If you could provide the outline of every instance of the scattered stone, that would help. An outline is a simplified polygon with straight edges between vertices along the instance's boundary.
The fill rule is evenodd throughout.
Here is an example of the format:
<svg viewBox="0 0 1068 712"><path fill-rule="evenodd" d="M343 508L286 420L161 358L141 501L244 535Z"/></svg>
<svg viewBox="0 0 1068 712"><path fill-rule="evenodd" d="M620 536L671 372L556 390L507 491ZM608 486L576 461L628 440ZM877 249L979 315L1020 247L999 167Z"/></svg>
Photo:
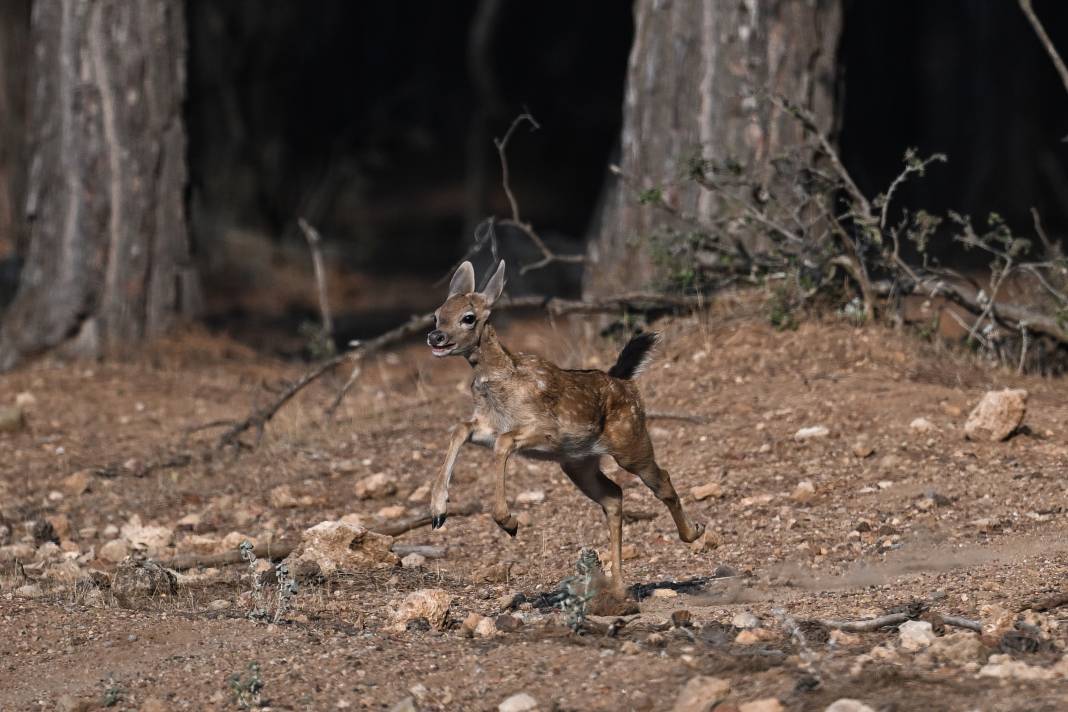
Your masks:
<svg viewBox="0 0 1068 712"><path fill-rule="evenodd" d="M57 712L88 712L91 710L98 709L98 705L90 700L77 698L69 694L64 694L57 699L55 708Z"/></svg>
<svg viewBox="0 0 1068 712"><path fill-rule="evenodd" d="M444 628L446 620L452 601L452 596L442 589L423 589L408 594L401 603L393 614L393 621L392 630L405 632L409 622L422 618L426 620L434 629L440 630Z"/></svg>
<svg viewBox="0 0 1068 712"><path fill-rule="evenodd" d="M180 530L193 531L200 527L202 522L202 518L200 514L196 513L189 513L177 521L176 525L176 529Z"/></svg>
<svg viewBox="0 0 1068 712"><path fill-rule="evenodd" d="M688 610L681 609L671 612L671 622L674 627L687 628L692 627L693 623L693 618L692 613Z"/></svg>
<svg viewBox="0 0 1068 712"><path fill-rule="evenodd" d="M518 693L507 698L498 705L498 712L536 712L538 709L538 701L527 693Z"/></svg>
<svg viewBox="0 0 1068 712"><path fill-rule="evenodd" d="M404 517L407 513L407 508L402 505L390 505L379 509L375 516L383 520L395 520Z"/></svg>
<svg viewBox="0 0 1068 712"><path fill-rule="evenodd" d="M694 487L691 491L691 494L695 500L700 501L709 498L718 498L722 497L724 493L722 485L716 482L706 484Z"/></svg>
<svg viewBox="0 0 1068 712"><path fill-rule="evenodd" d="M475 581L487 583L505 583L510 579L513 565L513 562L498 562L485 565L476 570L473 576Z"/></svg>
<svg viewBox="0 0 1068 712"><path fill-rule="evenodd" d="M855 456L862 459L867 458L873 455L876 449L866 440L860 440L854 444L852 451Z"/></svg>
<svg viewBox="0 0 1068 712"><path fill-rule="evenodd" d="M230 607L230 601L226 599L216 599L209 602L208 608L215 611L224 610Z"/></svg>
<svg viewBox="0 0 1068 712"><path fill-rule="evenodd" d="M180 553L211 554L219 552L223 550L221 541L218 537L206 535L191 534L179 539L176 543L176 550Z"/></svg>
<svg viewBox="0 0 1068 712"><path fill-rule="evenodd" d="M815 439L827 438L831 433L827 427L821 425L819 426L803 427L794 434L794 440L800 442Z"/></svg>
<svg viewBox="0 0 1068 712"><path fill-rule="evenodd" d="M774 501L775 496L771 494L759 494L745 497L738 501L738 506L743 509L745 509L756 506L761 506L769 504Z"/></svg>
<svg viewBox="0 0 1068 712"><path fill-rule="evenodd" d="M733 627L744 630L758 628L761 623L760 619L752 613L747 611L742 611L735 614L732 619L731 624Z"/></svg>
<svg viewBox="0 0 1068 712"><path fill-rule="evenodd" d="M367 520L364 515L356 513L350 513L341 517L339 521L344 524L349 525L354 527L367 528Z"/></svg>
<svg viewBox="0 0 1068 712"><path fill-rule="evenodd" d="M9 562L17 560L27 562L35 558L36 550L31 544L21 542L0 547L0 562Z"/></svg>
<svg viewBox="0 0 1068 712"><path fill-rule="evenodd" d="M129 546L125 540L121 539L114 539L102 545L98 550L97 555L100 560L115 564L117 564L126 559L129 554Z"/></svg>
<svg viewBox="0 0 1068 712"><path fill-rule="evenodd" d="M910 620L903 623L898 627L900 644L902 649L910 652L914 652L928 647L935 639L932 623L926 621Z"/></svg>
<svg viewBox="0 0 1068 712"><path fill-rule="evenodd" d="M166 548L170 546L173 536L173 532L169 527L153 525L143 525L139 516L135 514L128 522L120 528L121 536L129 543L132 548L142 551L150 557L159 557Z"/></svg>
<svg viewBox="0 0 1068 712"><path fill-rule="evenodd" d="M15 400L15 405L20 408L27 409L31 408L37 404L37 399L31 392L25 391L17 393Z"/></svg>
<svg viewBox="0 0 1068 712"><path fill-rule="evenodd" d="M1004 634L1015 628L1016 614L1002 606L995 604L987 604L980 607L981 639L984 644L992 648L997 648Z"/></svg>
<svg viewBox="0 0 1068 712"><path fill-rule="evenodd" d="M755 700L741 704L738 708L738 712L781 712L785 709L780 701L774 697Z"/></svg>
<svg viewBox="0 0 1068 712"><path fill-rule="evenodd" d="M651 592L651 596L655 598L674 598L678 596L678 592L676 590L668 588L656 588Z"/></svg>
<svg viewBox="0 0 1068 712"><path fill-rule="evenodd" d="M380 564L395 565L400 559L391 551L392 537L368 531L364 528L335 521L324 521L304 531L301 542L286 559L291 569L304 560L316 563L323 575L329 575L339 570L349 571L362 570Z"/></svg>
<svg viewBox="0 0 1068 712"><path fill-rule="evenodd" d="M470 637L473 635L478 625L485 617L476 612L471 612L463 621L460 628L461 634Z"/></svg>
<svg viewBox="0 0 1068 712"><path fill-rule="evenodd" d="M956 631L935 639L928 648L928 653L934 660L961 665L977 661L984 649L978 635L970 632Z"/></svg>
<svg viewBox="0 0 1068 712"><path fill-rule="evenodd" d="M731 686L729 681L721 678L699 675L690 679L680 691L673 707L673 712L708 712L721 702L730 694Z"/></svg>
<svg viewBox="0 0 1068 712"><path fill-rule="evenodd" d="M712 531L711 527L706 526L705 530L700 537L690 544L691 550L696 553L714 550L720 546L721 540L717 533Z"/></svg>
<svg viewBox="0 0 1068 712"><path fill-rule="evenodd" d="M792 500L802 503L806 503L810 501L814 498L816 489L813 483L809 480L803 480L797 484L791 496Z"/></svg>
<svg viewBox="0 0 1068 712"><path fill-rule="evenodd" d="M1008 438L1022 422L1025 415L1028 392L1022 389L1007 389L1000 391L991 391L986 393L969 415L964 428L966 437L970 440L996 442Z"/></svg>
<svg viewBox="0 0 1068 712"><path fill-rule="evenodd" d="M517 632L523 625L523 621L519 617L506 614L501 614L494 621L496 629L505 632Z"/></svg>
<svg viewBox="0 0 1068 712"><path fill-rule="evenodd" d="M25 418L23 410L20 406L6 406L0 405L0 432L16 432L25 427Z"/></svg>
<svg viewBox="0 0 1068 712"><path fill-rule="evenodd" d="M51 526L55 536L60 540L69 538L71 530L69 519L66 514L49 515L45 518Z"/></svg>
<svg viewBox="0 0 1068 712"><path fill-rule="evenodd" d="M834 646L841 647L848 647L859 644L862 640L860 636L846 631L834 629L829 633L829 643Z"/></svg>
<svg viewBox="0 0 1068 712"><path fill-rule="evenodd" d="M284 484L275 487L270 490L268 501L271 507L281 509L298 507L299 501L293 494L290 486Z"/></svg>
<svg viewBox="0 0 1068 712"><path fill-rule="evenodd" d="M404 698L395 704L390 708L390 712L418 712L418 709L413 698L409 696Z"/></svg>
<svg viewBox="0 0 1068 712"><path fill-rule="evenodd" d="M876 712L873 708L856 699L848 698L841 698L834 702L825 709L825 712Z"/></svg>
<svg viewBox="0 0 1068 712"><path fill-rule="evenodd" d="M543 502L545 499L545 492L541 490L532 490L519 493L515 500L517 504L537 504Z"/></svg>
<svg viewBox="0 0 1068 712"><path fill-rule="evenodd" d="M762 638L754 631L760 629L747 629L738 633L734 640L735 643L741 645L754 645L761 642Z"/></svg>
<svg viewBox="0 0 1068 712"><path fill-rule="evenodd" d="M910 422L909 427L913 432L924 434L931 433L937 431L937 427L925 417L918 417Z"/></svg>
<svg viewBox="0 0 1068 712"><path fill-rule="evenodd" d="M18 587L15 591L16 595L25 598L37 598L43 595L43 591L39 584L34 583L30 584L25 584Z"/></svg>
<svg viewBox="0 0 1068 712"><path fill-rule="evenodd" d="M68 476L61 481L61 486L66 493L70 496L78 496L90 490L92 482L92 475L90 470L80 470Z"/></svg>
<svg viewBox="0 0 1068 712"><path fill-rule="evenodd" d="M488 617L482 617L477 624L474 630L475 636L486 638L494 637L498 632L495 620Z"/></svg>
<svg viewBox="0 0 1068 712"><path fill-rule="evenodd" d="M430 490L430 485L425 483L420 485L408 496L407 500L412 503L420 503L428 501Z"/></svg>
<svg viewBox="0 0 1068 712"><path fill-rule="evenodd" d="M413 569L423 567L427 561L426 557L421 554L413 552L405 556L401 560L401 564L403 568Z"/></svg>
<svg viewBox="0 0 1068 712"><path fill-rule="evenodd" d="M396 479L386 473L380 472L359 480L355 485L354 490L355 496L359 499L374 499L381 498L395 494L397 490Z"/></svg>
<svg viewBox="0 0 1068 712"><path fill-rule="evenodd" d="M151 561L125 560L117 569L111 585L112 592L122 601L130 602L139 598L173 595L177 593L177 580L175 574Z"/></svg>
<svg viewBox="0 0 1068 712"><path fill-rule="evenodd" d="M986 664L977 672L980 677L1006 678L1020 680L1047 680L1055 678L1057 674L1056 670L1030 665L1022 661L1012 659L1010 655L1004 654L996 654L990 656Z"/></svg>
<svg viewBox="0 0 1068 712"><path fill-rule="evenodd" d="M639 644L630 640L628 640L623 642L620 648L620 652L626 655L635 655L640 653L642 649Z"/></svg>

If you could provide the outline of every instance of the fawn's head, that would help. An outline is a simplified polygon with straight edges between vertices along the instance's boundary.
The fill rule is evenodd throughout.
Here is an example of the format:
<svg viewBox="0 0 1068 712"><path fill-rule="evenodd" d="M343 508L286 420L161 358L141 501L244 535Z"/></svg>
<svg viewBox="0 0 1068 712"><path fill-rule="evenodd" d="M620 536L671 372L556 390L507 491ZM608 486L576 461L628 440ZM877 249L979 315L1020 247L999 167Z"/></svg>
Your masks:
<svg viewBox="0 0 1068 712"><path fill-rule="evenodd" d="M461 264L451 279L448 298L435 312L436 328L427 335L427 342L434 356L467 355L477 348L485 325L489 318L492 307L502 293L505 281L505 264L502 259L482 292L475 292L475 276L472 264L467 261Z"/></svg>

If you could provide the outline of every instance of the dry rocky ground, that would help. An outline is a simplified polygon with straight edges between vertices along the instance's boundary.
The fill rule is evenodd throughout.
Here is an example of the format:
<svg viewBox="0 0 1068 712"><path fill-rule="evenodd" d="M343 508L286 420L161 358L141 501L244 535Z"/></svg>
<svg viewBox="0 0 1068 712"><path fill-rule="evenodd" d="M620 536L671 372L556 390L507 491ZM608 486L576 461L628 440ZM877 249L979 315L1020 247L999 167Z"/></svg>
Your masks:
<svg viewBox="0 0 1068 712"><path fill-rule="evenodd" d="M367 363L361 380L332 422L321 414L339 380L314 387L283 410L255 451L204 457L214 433L192 427L242 413L272 385L301 371L222 340L191 333L126 363L40 362L0 378L0 403L25 413L0 435L0 709L235 709L242 706L288 709L607 710L1051 710L1068 708L1068 608L1021 610L1068 590L1068 383L1019 376L882 327L856 328L834 319L809 319L793 332L772 330L755 308L723 302L708 315L665 322L666 346L641 383L649 410L708 418L704 423L660 418L652 423L659 456L692 513L707 523L709 534L693 546L679 543L665 509L630 474L607 468L626 490L625 573L640 598L640 615L588 616L576 634L549 596L575 569L581 548L608 544L601 513L550 463L516 460L508 486L522 521L517 539L508 538L486 514L451 518L443 530L415 529L391 541L366 532L425 512L426 484L442 458L449 427L468 412L465 363L435 361L417 344ZM332 522L288 561L297 589L277 612L277 582L267 563L198 567L169 574L142 561L237 551L239 544L293 541L320 522ZM505 344L546 354L569 366L609 365L616 345L592 335L588 322L550 326L529 320L502 328ZM1029 391L1023 426L1005 442L967 441L963 423L985 392L1010 387ZM486 450L464 449L452 487L452 507L486 500L491 491ZM835 631L820 619L858 620L902 611L918 621L861 632ZM944 624L943 615L981 623L981 632ZM267 608L269 621L249 618L254 608Z"/></svg>

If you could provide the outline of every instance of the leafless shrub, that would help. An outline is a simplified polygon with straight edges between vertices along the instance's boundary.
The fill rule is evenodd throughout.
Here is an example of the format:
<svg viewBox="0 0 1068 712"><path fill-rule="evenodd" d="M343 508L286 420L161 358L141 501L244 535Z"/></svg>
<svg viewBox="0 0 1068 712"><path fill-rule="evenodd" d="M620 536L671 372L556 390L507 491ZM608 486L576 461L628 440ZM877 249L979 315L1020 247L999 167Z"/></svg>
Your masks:
<svg viewBox="0 0 1068 712"><path fill-rule="evenodd" d="M942 217L896 206L893 199L905 182L924 176L929 168L948 159L942 154L921 157L913 148L905 152L902 170L885 191L871 199L859 189L828 139L805 110L773 95L765 97L804 126L807 140L771 159L768 171L759 174L731 160L711 160L698 153L688 159L678 182L693 182L708 192L709 208L697 216L680 210L670 201L673 185L641 186L635 176L620 176L630 184L638 201L661 210L670 218L653 238L654 252L677 290L707 291L739 281L770 285L769 319L781 329L795 325L794 310L818 297L830 298L844 316L869 322L882 315L899 316L901 298L912 294L946 299L972 314L967 326L969 342L1005 363L1045 371L1045 359L1028 359L1039 337L1063 351L1068 343L1068 262L1058 247L1047 238L1035 214L1035 228L1039 243L1015 234L1000 216L993 212L979 229L969 217L952 212ZM939 264L930 250L934 240L952 239L967 250L979 250L989 257L989 278L983 283ZM1038 295L1025 306L1006 301L1004 293L1010 279L1015 287ZM907 243L919 257L910 264L902 254Z"/></svg>

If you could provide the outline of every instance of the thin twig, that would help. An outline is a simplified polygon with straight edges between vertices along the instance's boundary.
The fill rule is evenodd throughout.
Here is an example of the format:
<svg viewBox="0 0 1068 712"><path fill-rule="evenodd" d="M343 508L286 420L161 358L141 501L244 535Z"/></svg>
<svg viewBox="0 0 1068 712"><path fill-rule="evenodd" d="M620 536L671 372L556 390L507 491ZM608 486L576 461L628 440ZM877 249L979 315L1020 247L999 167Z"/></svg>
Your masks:
<svg viewBox="0 0 1068 712"><path fill-rule="evenodd" d="M334 329L327 289L325 271L323 263L321 244L322 240L319 232L302 217L298 219L298 223L308 243L311 252L315 277L317 286L318 298L322 322L322 332L325 339L333 339Z"/></svg>
<svg viewBox="0 0 1068 712"><path fill-rule="evenodd" d="M699 424L706 424L710 422L710 417L691 414L660 411L649 411L646 415L647 418L653 420L675 420L689 422Z"/></svg>
<svg viewBox="0 0 1068 712"><path fill-rule="evenodd" d="M519 271L521 275L533 270L542 268L554 262L573 263L585 263L585 256L580 254L566 255L558 255L550 249L530 224L521 219L518 203L511 187L509 166L507 158L507 146L517 128L524 122L529 123L534 131L539 129L540 125L529 112L524 112L515 118L502 138L494 140L500 162L502 175L502 187L510 205L511 219L500 220L499 224L515 228L522 232L542 254L542 258L535 262L522 266Z"/></svg>
<svg viewBox="0 0 1068 712"><path fill-rule="evenodd" d="M1068 69L1033 9L1031 0L1019 0L1019 6L1031 24L1036 34L1048 53L1067 91L1068 91Z"/></svg>

